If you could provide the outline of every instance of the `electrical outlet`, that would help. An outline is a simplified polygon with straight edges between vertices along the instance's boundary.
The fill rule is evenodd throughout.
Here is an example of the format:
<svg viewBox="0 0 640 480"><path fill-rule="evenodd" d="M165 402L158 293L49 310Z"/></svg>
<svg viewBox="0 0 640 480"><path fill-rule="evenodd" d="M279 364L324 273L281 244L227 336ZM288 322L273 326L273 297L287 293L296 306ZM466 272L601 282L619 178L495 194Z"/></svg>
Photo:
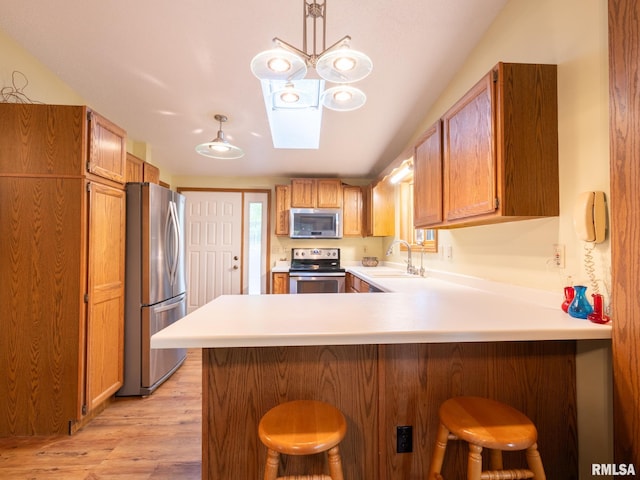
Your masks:
<svg viewBox="0 0 640 480"><path fill-rule="evenodd" d="M408 453L412 452L412 426L396 426L396 433L397 443L396 447L397 453Z"/></svg>
<svg viewBox="0 0 640 480"><path fill-rule="evenodd" d="M553 258L552 263L555 268L564 269L565 267L565 246L562 244L553 244Z"/></svg>

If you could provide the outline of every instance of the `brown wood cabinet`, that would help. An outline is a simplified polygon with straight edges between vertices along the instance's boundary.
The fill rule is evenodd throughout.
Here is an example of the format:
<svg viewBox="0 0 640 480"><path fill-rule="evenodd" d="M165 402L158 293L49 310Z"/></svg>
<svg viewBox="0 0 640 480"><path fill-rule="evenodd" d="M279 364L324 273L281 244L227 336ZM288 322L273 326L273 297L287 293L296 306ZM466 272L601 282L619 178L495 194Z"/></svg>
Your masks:
<svg viewBox="0 0 640 480"><path fill-rule="evenodd" d="M125 178L125 132L86 107L21 104L0 104L0 235L3 240L0 270L3 279L0 300L5 309L1 322L3 333L0 337L0 396L3 400L0 415L0 436L70 434L99 411L122 383L123 365L125 218L126 205L123 185Z"/></svg>
<svg viewBox="0 0 640 480"><path fill-rule="evenodd" d="M324 179L302 178L295 178L291 180L291 208L342 208L342 183L340 179Z"/></svg>
<svg viewBox="0 0 640 480"><path fill-rule="evenodd" d="M521 64L500 63L464 95L442 118L442 200L434 193L439 190L437 164L437 131L432 127L418 144L415 151L416 169L416 226L442 228L484 224L559 215L557 86L557 67L553 65ZM443 212L440 220L437 214L441 207Z"/></svg>
<svg viewBox="0 0 640 480"><path fill-rule="evenodd" d="M291 201L291 187L288 185L275 185L275 206L276 212L275 231L275 235L284 236L289 236L289 213Z"/></svg>
<svg viewBox="0 0 640 480"><path fill-rule="evenodd" d="M345 278L345 293L368 293L370 290L370 284L356 275L355 275L347 271Z"/></svg>
<svg viewBox="0 0 640 480"><path fill-rule="evenodd" d="M126 153L126 182L146 182L160 184L160 172L159 168L145 161L130 153Z"/></svg>
<svg viewBox="0 0 640 480"><path fill-rule="evenodd" d="M144 161L141 159L130 153L126 153L126 176L125 178L127 183L132 182L143 182L143 169Z"/></svg>
<svg viewBox="0 0 640 480"><path fill-rule="evenodd" d="M160 172L159 168L147 162L144 162L143 167L143 181L151 183L160 184Z"/></svg>
<svg viewBox="0 0 640 480"><path fill-rule="evenodd" d="M343 188L343 237L359 237L363 236L363 210L362 191L361 187L345 185Z"/></svg>
<svg viewBox="0 0 640 480"><path fill-rule="evenodd" d="M413 210L413 226L419 228L441 223L443 218L442 199L442 134L441 121L439 120L423 134L415 148L414 159Z"/></svg>
<svg viewBox="0 0 640 480"><path fill-rule="evenodd" d="M388 181L381 181L363 188L363 207L364 227L366 236L391 236L395 234L395 207L394 188Z"/></svg>
<svg viewBox="0 0 640 480"><path fill-rule="evenodd" d="M285 272L273 272L272 275L272 294L289 294L289 274Z"/></svg>

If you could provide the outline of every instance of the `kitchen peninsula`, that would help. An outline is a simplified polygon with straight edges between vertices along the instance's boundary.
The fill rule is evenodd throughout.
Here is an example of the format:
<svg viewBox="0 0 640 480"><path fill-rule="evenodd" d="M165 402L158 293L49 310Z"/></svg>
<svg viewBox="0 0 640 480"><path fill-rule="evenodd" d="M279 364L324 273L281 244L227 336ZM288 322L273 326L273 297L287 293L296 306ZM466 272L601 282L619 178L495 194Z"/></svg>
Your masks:
<svg viewBox="0 0 640 480"><path fill-rule="evenodd" d="M388 293L237 296L222 296L152 337L153 348L203 348L203 478L260 478L266 454L256 435L259 418L273 405L295 398L315 398L332 403L342 410L348 422L348 432L341 446L346 477L356 479L396 480L426 476L437 425L437 407L448 397L461 394L480 395L500 399L524 411L538 426L540 449L548 478L578 479L578 441L575 361L577 342L608 343L612 328L569 317L552 301L509 288L507 293L475 287L472 282L454 283L433 274L427 278L367 277L367 271L351 269L355 273L385 289ZM413 453L396 453L395 434L397 425L413 427ZM445 466L456 477L465 469L465 454L462 448L453 448ZM296 467L317 472L322 466L322 458L289 458L288 468L297 471Z"/></svg>

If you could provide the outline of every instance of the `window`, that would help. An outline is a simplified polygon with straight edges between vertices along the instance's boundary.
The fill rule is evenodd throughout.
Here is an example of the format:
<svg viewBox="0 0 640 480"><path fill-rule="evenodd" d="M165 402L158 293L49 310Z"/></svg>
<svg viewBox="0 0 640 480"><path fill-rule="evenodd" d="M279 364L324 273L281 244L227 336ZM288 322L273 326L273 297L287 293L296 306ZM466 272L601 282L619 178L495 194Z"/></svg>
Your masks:
<svg viewBox="0 0 640 480"><path fill-rule="evenodd" d="M414 200L413 193L413 177L406 179L398 184L399 194L399 233L398 238L406 241L418 249L422 248L423 252L437 252L437 231L433 229L416 229L413 225L413 204ZM402 250L407 248L401 245Z"/></svg>

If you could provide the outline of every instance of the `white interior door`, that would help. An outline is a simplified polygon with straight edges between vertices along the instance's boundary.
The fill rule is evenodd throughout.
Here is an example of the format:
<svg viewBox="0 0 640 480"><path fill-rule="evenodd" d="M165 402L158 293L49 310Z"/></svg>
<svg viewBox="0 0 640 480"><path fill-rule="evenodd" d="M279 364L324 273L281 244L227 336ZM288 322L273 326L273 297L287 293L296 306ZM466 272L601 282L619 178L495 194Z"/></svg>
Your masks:
<svg viewBox="0 0 640 480"><path fill-rule="evenodd" d="M241 294L242 224L243 220L242 203L242 192L185 191L186 201L186 225L187 237L186 241L187 277L187 314L219 296L225 294Z"/></svg>

